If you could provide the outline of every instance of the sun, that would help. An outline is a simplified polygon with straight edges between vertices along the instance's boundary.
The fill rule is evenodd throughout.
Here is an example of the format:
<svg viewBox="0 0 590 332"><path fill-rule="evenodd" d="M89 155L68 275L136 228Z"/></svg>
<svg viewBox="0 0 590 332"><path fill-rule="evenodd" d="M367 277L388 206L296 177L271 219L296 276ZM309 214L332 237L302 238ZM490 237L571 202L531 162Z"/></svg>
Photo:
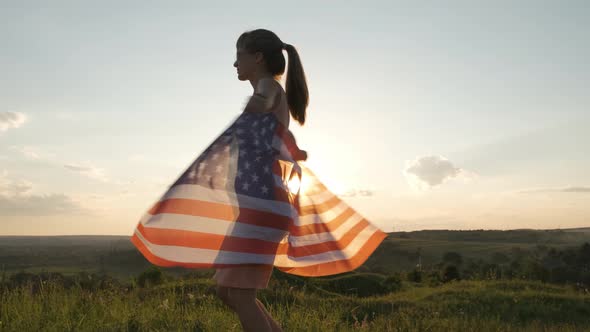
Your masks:
<svg viewBox="0 0 590 332"><path fill-rule="evenodd" d="M296 195L301 186L301 183L298 177L296 176L295 175L288 183L288 187L291 193ZM301 192L303 192L303 188L301 188Z"/></svg>
<svg viewBox="0 0 590 332"><path fill-rule="evenodd" d="M315 163L312 167L306 161L306 165L310 168L317 177L317 181L318 180L329 190L336 195L339 195L348 191L349 187L340 182L334 180L328 175L329 173L323 171L321 165ZM309 176L305 176L305 171L300 182L299 176L294 175L292 179L288 181L287 187L288 185L289 191L293 194L297 194L298 190L300 194L309 194L310 192L314 192L313 187L314 185Z"/></svg>
<svg viewBox="0 0 590 332"><path fill-rule="evenodd" d="M309 192L313 185L309 176L305 176L305 172L303 172L301 181L299 178L295 173L292 178L292 179L288 181L287 185L289 189L289 191L293 194L297 194L298 190L300 194L305 194Z"/></svg>

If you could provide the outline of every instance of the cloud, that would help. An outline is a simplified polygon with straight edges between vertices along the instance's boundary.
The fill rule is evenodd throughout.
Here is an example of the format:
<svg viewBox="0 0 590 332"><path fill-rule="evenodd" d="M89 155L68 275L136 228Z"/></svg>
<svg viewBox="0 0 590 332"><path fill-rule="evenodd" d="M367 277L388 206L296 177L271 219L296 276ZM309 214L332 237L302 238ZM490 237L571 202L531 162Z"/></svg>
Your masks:
<svg viewBox="0 0 590 332"><path fill-rule="evenodd" d="M27 158L38 161L47 162L53 166L59 167L63 167L69 170L99 181L107 182L111 182L115 184L126 184L131 182L112 180L107 177L103 168L99 168L91 165L83 165L76 163L70 163L64 164L63 161L57 158L55 153L44 151L36 146L19 146L13 145L8 148L18 152Z"/></svg>
<svg viewBox="0 0 590 332"><path fill-rule="evenodd" d="M25 194L32 189L32 183L24 180L12 180L7 177L7 172L3 171L0 175L0 195L5 196L13 196Z"/></svg>
<svg viewBox="0 0 590 332"><path fill-rule="evenodd" d="M84 215L92 214L92 211L81 206L67 195L58 193L46 194L34 194L30 193L33 187L32 183L28 181L11 179L7 176L7 172L3 171L0 175L0 216L42 216L64 214L86 214Z"/></svg>
<svg viewBox="0 0 590 332"><path fill-rule="evenodd" d="M529 189L519 190L518 193L536 193L557 192L563 192L584 193L590 193L590 187L569 186L571 187L557 188L545 188Z"/></svg>
<svg viewBox="0 0 590 332"><path fill-rule="evenodd" d="M355 189L354 188L338 193L336 193L337 196L342 197L348 197L367 196L372 196L374 195L374 191L369 189Z"/></svg>
<svg viewBox="0 0 590 332"><path fill-rule="evenodd" d="M54 193L54 194L20 196L20 195L9 197L0 195L0 216L43 216L61 214L71 214L82 213L84 214L88 212L85 208L83 208L73 201L67 195Z"/></svg>
<svg viewBox="0 0 590 332"><path fill-rule="evenodd" d="M26 122L27 118L26 114L15 112L0 112L0 132L5 131L11 128L17 128Z"/></svg>
<svg viewBox="0 0 590 332"><path fill-rule="evenodd" d="M39 148L32 146L18 146L14 145L9 147L9 149L16 151L23 155L29 159L40 160L42 159L47 160L54 160L55 155L54 153L42 152Z"/></svg>
<svg viewBox="0 0 590 332"><path fill-rule="evenodd" d="M87 166L76 164L66 164L62 166L66 167L65 168L70 170L84 175L88 177L102 181L108 181L105 174L104 173L104 169L99 168L92 166Z"/></svg>
<svg viewBox="0 0 590 332"><path fill-rule="evenodd" d="M457 176L464 171L461 168L454 166L452 162L441 156L422 156L410 161L406 161L406 166L403 172L410 185L420 188L431 187L442 184L449 179Z"/></svg>

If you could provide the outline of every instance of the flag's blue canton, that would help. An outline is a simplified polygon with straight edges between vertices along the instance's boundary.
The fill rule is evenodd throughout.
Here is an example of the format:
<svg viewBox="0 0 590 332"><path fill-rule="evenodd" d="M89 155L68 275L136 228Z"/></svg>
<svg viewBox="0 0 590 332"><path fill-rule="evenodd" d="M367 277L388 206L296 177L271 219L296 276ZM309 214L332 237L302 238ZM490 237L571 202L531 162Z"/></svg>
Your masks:
<svg viewBox="0 0 590 332"><path fill-rule="evenodd" d="M277 117L272 113L259 113L243 112L235 122L222 133L188 168L173 185L182 184L197 184L217 189L233 191L237 193L264 199L274 199L274 180L272 170L272 164L279 151L272 147L272 142L277 124Z"/></svg>
<svg viewBox="0 0 590 332"><path fill-rule="evenodd" d="M277 152L272 147L272 141L276 124L276 117L271 113L246 113L236 121L235 132L239 148L237 167L235 182L235 189L236 193L267 199L272 199L274 196L274 180L272 170L272 163Z"/></svg>

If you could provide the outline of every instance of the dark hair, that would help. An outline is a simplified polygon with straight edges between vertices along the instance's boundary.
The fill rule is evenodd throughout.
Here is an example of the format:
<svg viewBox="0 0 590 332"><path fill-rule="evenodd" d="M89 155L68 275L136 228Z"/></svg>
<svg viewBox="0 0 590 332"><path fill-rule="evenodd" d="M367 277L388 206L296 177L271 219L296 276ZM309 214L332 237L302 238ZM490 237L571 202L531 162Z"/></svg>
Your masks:
<svg viewBox="0 0 590 332"><path fill-rule="evenodd" d="M236 43L236 48L242 48L250 53L261 52L266 62L267 68L272 75L282 75L285 71L285 58L282 52L283 48L285 48L289 57L289 63L286 81L286 88L287 100L290 112L294 119L302 125L305 123L306 114L306 110L309 100L309 94L304 71L296 48L292 45L283 43L276 34L271 31L264 29L257 29L243 32L239 37Z"/></svg>

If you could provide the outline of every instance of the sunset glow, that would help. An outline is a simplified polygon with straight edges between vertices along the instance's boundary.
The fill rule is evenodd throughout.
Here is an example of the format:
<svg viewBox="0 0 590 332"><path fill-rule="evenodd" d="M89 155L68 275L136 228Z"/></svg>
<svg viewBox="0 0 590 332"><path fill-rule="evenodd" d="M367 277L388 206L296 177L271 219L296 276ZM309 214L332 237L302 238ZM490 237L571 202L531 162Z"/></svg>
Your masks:
<svg viewBox="0 0 590 332"><path fill-rule="evenodd" d="M91 12L83 2L69 2L67 12L59 6L37 6L23 2L0 9L4 44L0 64L0 235L129 234L143 212L244 108L243 101L253 94L253 85L235 77L236 37L257 25L271 29L296 48L307 78L309 100L303 127L292 116L288 127L297 139L297 145L309 154L303 162L328 189L384 230L558 228L587 227L590 216L590 154L590 96L585 88L590 85L589 8L586 4L538 3L527 1L483 6L473 1L458 5L413 2L401 6L387 0L366 5L358 1L344 6L317 6L311 11L299 2L277 9L290 15L261 17L257 6L242 5L232 12L222 6L193 2L167 7L164 15L159 5L113 7L101 2ZM315 191L304 175L285 181L290 193ZM286 89L288 66L280 82Z"/></svg>

